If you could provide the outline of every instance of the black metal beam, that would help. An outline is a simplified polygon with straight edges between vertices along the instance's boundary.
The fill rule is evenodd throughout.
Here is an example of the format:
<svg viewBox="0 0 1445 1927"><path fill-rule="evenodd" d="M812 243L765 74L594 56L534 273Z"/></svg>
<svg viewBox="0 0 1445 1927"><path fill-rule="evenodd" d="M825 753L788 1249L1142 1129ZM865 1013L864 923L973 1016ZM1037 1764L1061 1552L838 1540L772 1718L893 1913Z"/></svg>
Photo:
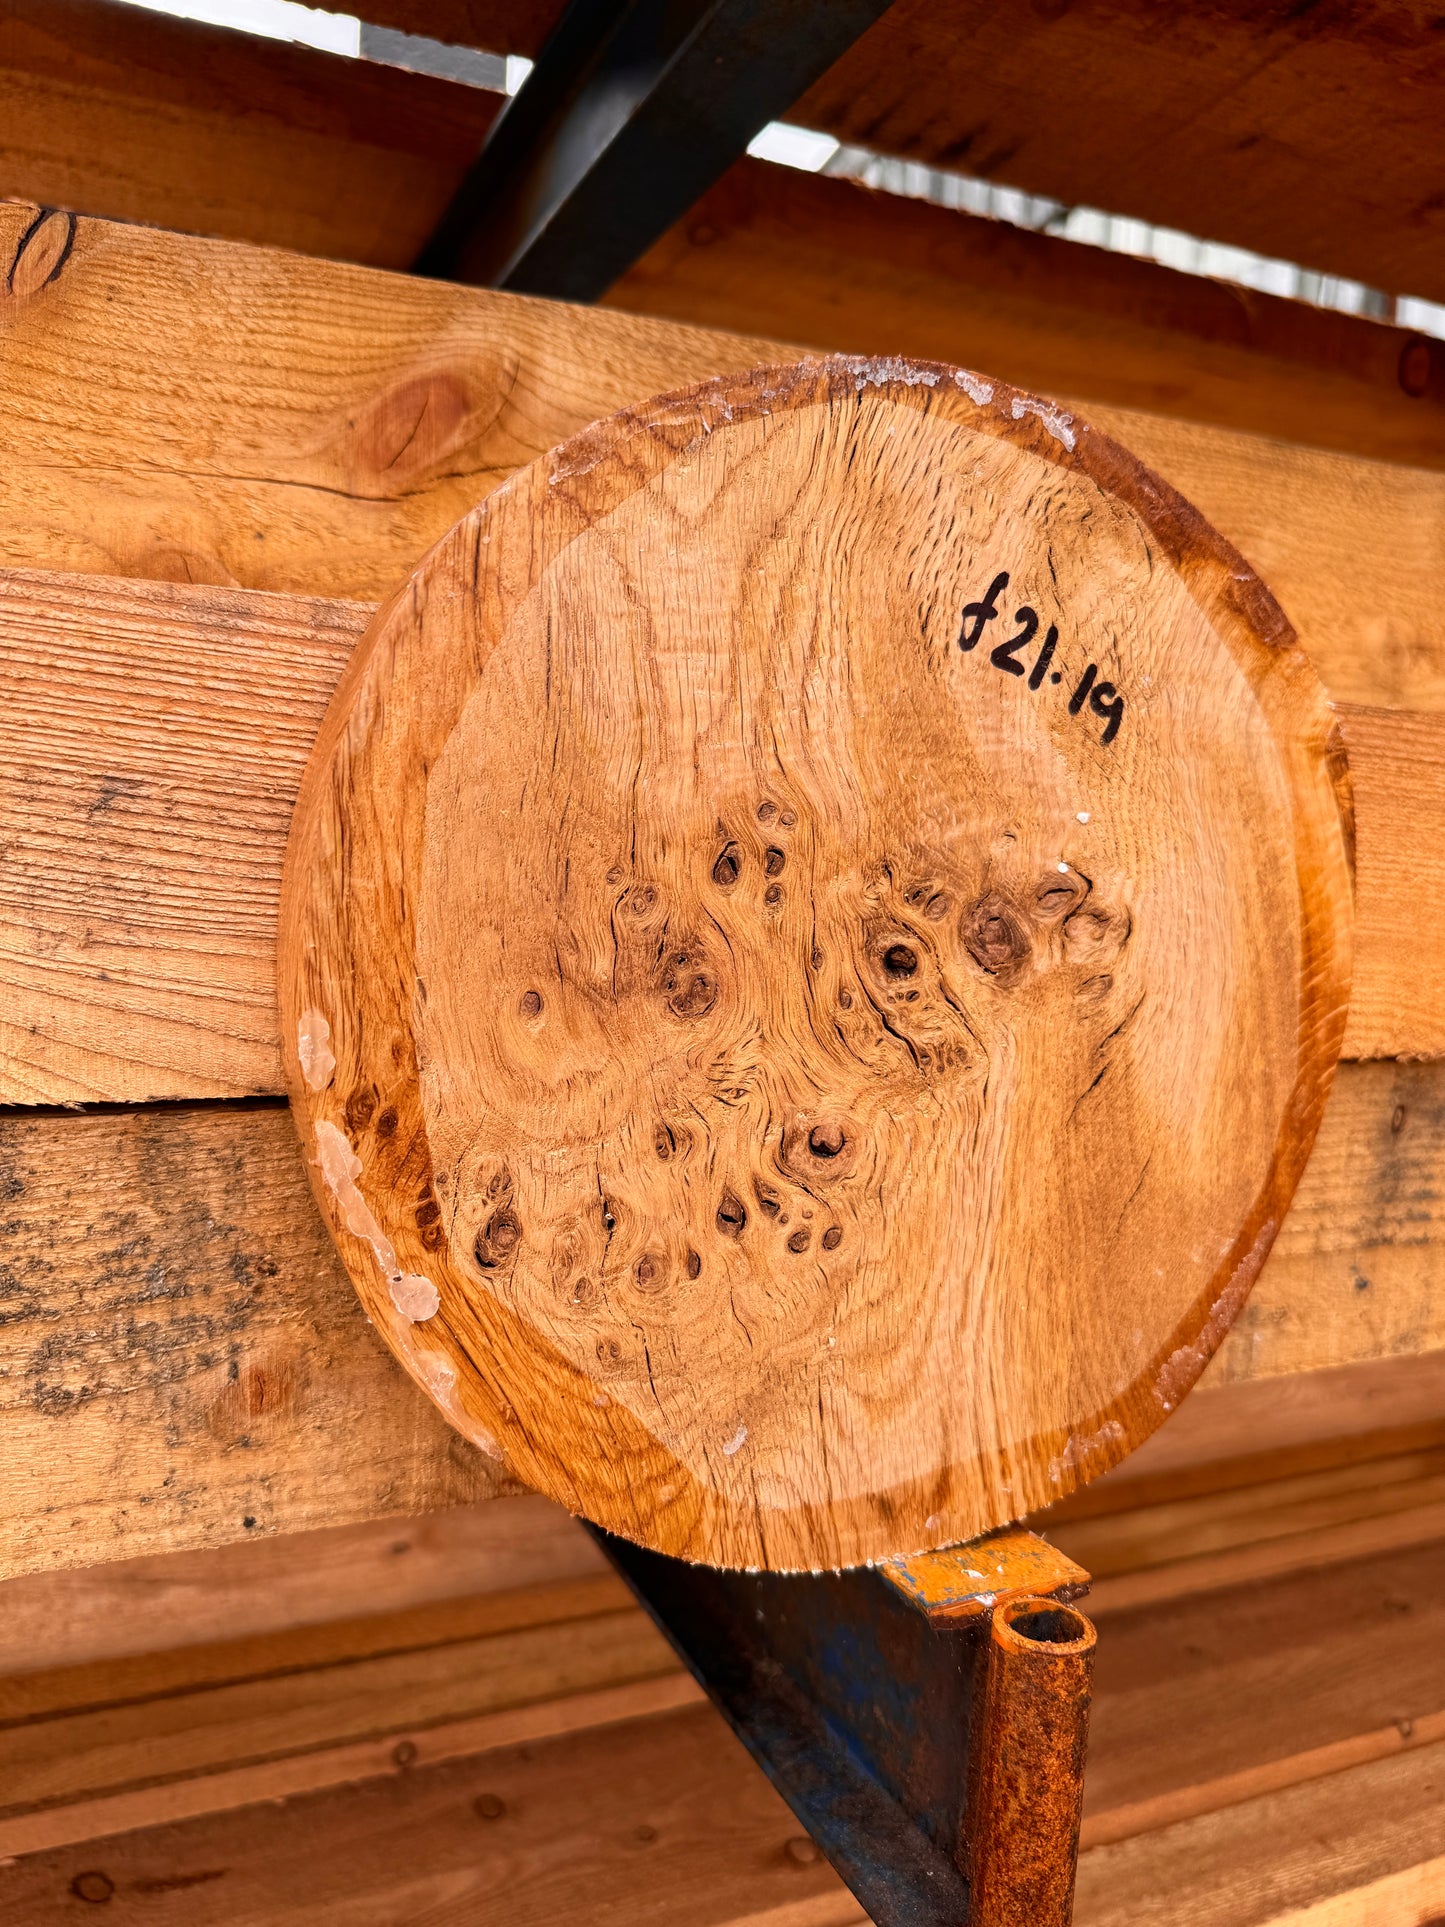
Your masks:
<svg viewBox="0 0 1445 1927"><path fill-rule="evenodd" d="M490 137L414 267L419 274L583 302L595 300L719 178L766 123L781 116L891 4L891 0L571 0L526 82L495 122Z"/></svg>

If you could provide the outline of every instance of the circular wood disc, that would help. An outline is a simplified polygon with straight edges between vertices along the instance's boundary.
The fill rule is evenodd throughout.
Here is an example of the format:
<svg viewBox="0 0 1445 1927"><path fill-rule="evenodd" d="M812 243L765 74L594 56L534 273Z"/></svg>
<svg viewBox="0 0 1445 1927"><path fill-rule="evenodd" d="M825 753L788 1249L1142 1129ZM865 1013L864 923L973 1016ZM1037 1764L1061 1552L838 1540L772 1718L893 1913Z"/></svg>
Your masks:
<svg viewBox="0 0 1445 1927"><path fill-rule="evenodd" d="M1183 502L1118 446L1043 402L940 365L832 359L717 381L608 419L510 480L447 535L373 625L334 701L298 806L285 885L280 995L294 1106L321 1202L369 1315L454 1424L575 1511L657 1549L726 1566L837 1567L960 1540L1061 1496L1138 1445L1190 1388L1258 1272L1308 1153L1342 1037L1350 960L1346 779L1323 693L1280 611L1247 565Z"/></svg>

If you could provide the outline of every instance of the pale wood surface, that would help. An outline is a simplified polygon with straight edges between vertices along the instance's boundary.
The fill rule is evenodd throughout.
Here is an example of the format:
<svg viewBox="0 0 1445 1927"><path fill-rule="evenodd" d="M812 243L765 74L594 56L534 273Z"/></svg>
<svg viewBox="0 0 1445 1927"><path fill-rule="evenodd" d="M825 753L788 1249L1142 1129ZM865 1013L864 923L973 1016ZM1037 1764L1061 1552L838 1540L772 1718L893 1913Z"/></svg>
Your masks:
<svg viewBox="0 0 1445 1927"><path fill-rule="evenodd" d="M288 42L98 0L7 0L0 46L0 193L86 214L280 247L397 269L409 267L485 137L504 95Z"/></svg>
<svg viewBox="0 0 1445 1927"><path fill-rule="evenodd" d="M0 825L9 857L0 876L1 1096L10 1103L228 1096L281 1090L273 957L282 853L301 773L330 693L372 611L369 605L187 585L0 570L0 752L19 777L0 796ZM1340 714L1352 763L1358 843L1356 967L1344 1050L1353 1056L1445 1051L1445 978L1419 965L1417 905L1445 835L1445 719L1348 709Z"/></svg>
<svg viewBox="0 0 1445 1927"><path fill-rule="evenodd" d="M178 1108L128 1114L0 1119L7 1202L5 1368L0 1380L0 1512L6 1573L107 1558L441 1506L488 1495L502 1487L497 1468L449 1432L359 1320L324 1229L308 1202L289 1121L283 1113Z"/></svg>
<svg viewBox="0 0 1445 1927"><path fill-rule="evenodd" d="M1445 254L1440 247L1438 196L1445 173L1445 140L1439 112L1445 56L1432 7L1357 0L1322 10L1258 3L1178 8L1150 0L1089 0L1003 12L980 0L900 0L789 111L788 119L869 147L991 178L1063 201L1126 214L1356 279L1391 292L1445 299Z"/></svg>
<svg viewBox="0 0 1445 1927"><path fill-rule="evenodd" d="M1074 399L1083 409L1109 404L1435 469L1445 465L1445 348L1395 326L1275 296L832 177L749 159L739 163L603 297L608 307L856 352L915 354L988 370L1019 386ZM1401 385L1402 355L1412 386Z"/></svg>
<svg viewBox="0 0 1445 1927"><path fill-rule="evenodd" d="M0 478L0 562L373 599L392 592L430 545L505 475L610 410L695 379L780 358L778 344L602 311L550 305L224 244L82 219L57 274L54 255L21 268L3 319L7 347L0 396L7 460ZM1123 410L1093 409L1093 419L1176 485L1250 559L1285 608L1333 696L1344 701L1445 709L1445 477ZM0 207L0 267L9 270L35 213Z"/></svg>
<svg viewBox="0 0 1445 1927"><path fill-rule="evenodd" d="M489 1462L454 1437L362 1325L350 1285L312 1203L292 1123L281 1109L170 1107L118 1116L13 1116L0 1122L8 1206L9 1319L0 1329L0 1373L7 1447L0 1469L5 1527L0 1573L34 1572L446 1506L495 1488ZM1428 1416L1445 1396L1445 1324L1441 1323L1442 1173L1445 1169L1445 1066L1429 1065L1342 1065L1313 1158L1257 1288L1194 1395L1114 1478L1237 1454L1241 1436L1267 1448L1345 1431L1376 1430ZM366 1449L356 1450L353 1427L367 1413Z"/></svg>
<svg viewBox="0 0 1445 1927"><path fill-rule="evenodd" d="M526 1587L556 1590L568 1582L612 1584L603 1554L577 1523L548 1500L528 1494L411 1515L396 1516L178 1551L112 1559L103 1564L28 1573L0 1581L0 1676L15 1677L65 1668L73 1672L163 1650L180 1666L187 1648L206 1643L252 1641L367 1614L428 1610Z"/></svg>
<svg viewBox="0 0 1445 1927"><path fill-rule="evenodd" d="M318 1197L370 1315L451 1421L575 1510L661 1549L726 1565L841 1565L970 1537L1103 1471L1157 1426L1194 1381L1259 1271L1307 1156L1344 1030L1352 905L1334 718L1283 617L1237 555L1116 445L1038 403L938 365L836 361L767 370L644 405L561 447L461 523L371 627L328 712L294 817L281 919L280 1004L288 1078Z"/></svg>

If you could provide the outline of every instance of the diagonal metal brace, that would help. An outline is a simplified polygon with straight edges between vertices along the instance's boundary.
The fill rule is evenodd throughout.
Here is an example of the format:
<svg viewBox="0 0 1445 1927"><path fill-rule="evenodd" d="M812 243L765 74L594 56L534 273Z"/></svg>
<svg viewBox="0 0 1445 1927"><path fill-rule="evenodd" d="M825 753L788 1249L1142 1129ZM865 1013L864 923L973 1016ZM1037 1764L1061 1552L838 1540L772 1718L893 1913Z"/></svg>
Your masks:
<svg viewBox="0 0 1445 1927"><path fill-rule="evenodd" d="M594 1535L878 1927L1067 1927L1071 1912L1095 1629L1070 1603L1088 1589L1088 1574L1032 1533L1008 1529L959 1548L844 1573L792 1575L722 1571L667 1558L594 1529Z"/></svg>
<svg viewBox="0 0 1445 1927"><path fill-rule="evenodd" d="M892 0L570 0L526 82L504 111L414 268L420 274L586 303L597 299L740 157L757 131L787 110L889 6Z"/></svg>

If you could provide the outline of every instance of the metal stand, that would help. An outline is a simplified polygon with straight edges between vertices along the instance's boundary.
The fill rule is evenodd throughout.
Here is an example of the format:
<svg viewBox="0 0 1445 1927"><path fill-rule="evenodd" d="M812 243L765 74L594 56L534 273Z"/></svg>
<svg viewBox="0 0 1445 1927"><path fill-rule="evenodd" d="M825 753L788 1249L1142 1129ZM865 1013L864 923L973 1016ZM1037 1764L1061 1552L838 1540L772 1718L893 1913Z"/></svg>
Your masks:
<svg viewBox="0 0 1445 1927"><path fill-rule="evenodd" d="M594 1535L878 1927L1065 1927L1071 1917L1095 1631L1070 1602L1087 1590L1089 1575L1033 1534L1009 1529L958 1548L842 1574L730 1573L666 1558L598 1531Z"/></svg>

